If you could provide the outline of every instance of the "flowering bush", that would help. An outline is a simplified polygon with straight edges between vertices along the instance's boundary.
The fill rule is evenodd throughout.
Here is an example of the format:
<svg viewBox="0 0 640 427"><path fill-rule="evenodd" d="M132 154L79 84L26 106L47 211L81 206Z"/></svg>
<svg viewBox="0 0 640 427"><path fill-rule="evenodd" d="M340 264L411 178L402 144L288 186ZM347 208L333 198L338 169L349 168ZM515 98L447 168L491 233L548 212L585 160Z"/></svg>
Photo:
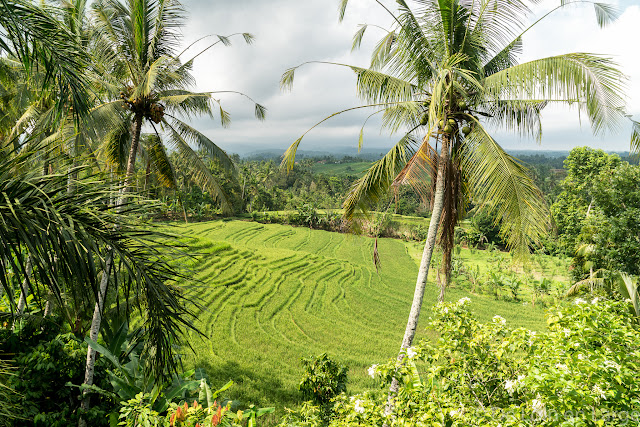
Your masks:
<svg viewBox="0 0 640 427"><path fill-rule="evenodd" d="M330 426L370 425L410 426L601 426L638 425L640 421L640 385L636 380L640 362L640 328L629 312L628 303L594 300L590 303L581 299L570 305L552 309L548 314L548 331L540 334L521 328L511 330L503 317L496 316L486 324L479 323L469 311L469 298L463 298L459 302L437 305L430 325L441 335L435 343L424 341L407 351L407 362L401 367L394 362L369 368L369 375L383 377L383 391L394 374L403 378L402 386L396 397L393 414L384 419L385 393L336 398L335 414Z"/></svg>

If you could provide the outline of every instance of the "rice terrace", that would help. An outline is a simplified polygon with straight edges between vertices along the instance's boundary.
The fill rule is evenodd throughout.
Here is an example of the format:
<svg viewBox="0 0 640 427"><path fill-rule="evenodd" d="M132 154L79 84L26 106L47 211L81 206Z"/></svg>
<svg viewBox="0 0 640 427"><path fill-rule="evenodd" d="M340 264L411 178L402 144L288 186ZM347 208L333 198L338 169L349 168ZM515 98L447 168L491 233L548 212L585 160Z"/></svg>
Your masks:
<svg viewBox="0 0 640 427"><path fill-rule="evenodd" d="M611 427L640 425L640 65L638 51L640 8L636 1L535 0L0 0L0 427Z"/></svg>
<svg viewBox="0 0 640 427"><path fill-rule="evenodd" d="M382 263L378 274L372 260L374 239L305 228L233 220L197 223L172 230L188 238L189 247L198 254L197 262L189 266L196 274L195 279L203 283L191 286L193 294L203 307L198 314L198 327L209 339L194 338L195 352L193 366L206 366L210 375L220 381L232 378L238 385L234 393L249 401L267 404L276 396L288 405L295 400L301 369L300 358L327 352L350 367L350 389L360 390L374 383L365 370L375 361L385 361L393 356L393 344L400 340L413 289L413 277L418 261L412 252L412 243L391 239L381 239L379 247ZM473 295L473 309L484 322L499 313L511 324L537 330L545 329L544 309L501 301L485 295ZM469 295L468 289L453 288L447 299L455 300ZM436 297L435 283L432 291L426 294L425 304L434 305ZM417 338L427 337L425 315Z"/></svg>

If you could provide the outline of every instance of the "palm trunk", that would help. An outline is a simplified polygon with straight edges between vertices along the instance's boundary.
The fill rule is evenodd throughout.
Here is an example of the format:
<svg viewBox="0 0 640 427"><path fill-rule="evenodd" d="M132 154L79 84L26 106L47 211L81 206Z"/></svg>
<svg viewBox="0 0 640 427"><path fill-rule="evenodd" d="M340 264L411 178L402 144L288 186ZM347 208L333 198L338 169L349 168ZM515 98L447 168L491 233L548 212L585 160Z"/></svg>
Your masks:
<svg viewBox="0 0 640 427"><path fill-rule="evenodd" d="M29 291L28 281L30 276L32 272L32 264L31 257L29 257L26 262L25 269L25 276L22 283L21 288L21 292L20 296L16 310L16 315L21 316L24 312L26 304L26 299L28 295ZM14 320L12 330L15 330L16 320Z"/></svg>
<svg viewBox="0 0 640 427"><path fill-rule="evenodd" d="M452 256L452 252L450 247L445 250L443 254L442 265L438 275L438 281L440 288L440 292L438 298L438 303L444 302L444 298L446 289L449 285L450 281L450 277Z"/></svg>
<svg viewBox="0 0 640 427"><path fill-rule="evenodd" d="M100 284L100 288L98 294L98 299L95 305L90 331L90 337L93 341L97 340L102 318L102 312L113 261L113 250L107 256L105 268ZM85 373L85 377L83 385L89 386L93 385L93 380L96 352L91 346L88 347ZM83 399L81 405L81 411L88 411L90 404L90 394L86 389L83 393ZM79 421L78 427L87 427L86 422L81 414Z"/></svg>
<svg viewBox="0 0 640 427"><path fill-rule="evenodd" d="M406 349L410 347L413 341L417 327L427 280L429 268L435 245L441 216L444 208L445 190L445 170L449 160L449 142L448 135L444 134L443 138L438 166L433 207L428 233L420 265L412 304L407 324L400 351L397 358L398 363L403 363ZM399 381L394 377L390 387L387 404L385 408L385 415L391 414L394 406L393 399L399 388Z"/></svg>
<svg viewBox="0 0 640 427"><path fill-rule="evenodd" d="M143 117L141 114L137 113L134 118L132 126L132 138L130 150L127 163L125 182L123 192L125 194L131 191L132 183L133 176L135 171L135 162L137 155L138 148L140 137Z"/></svg>
<svg viewBox="0 0 640 427"><path fill-rule="evenodd" d="M70 195L75 194L76 190L76 183L78 176L78 170L77 172L78 162L77 158L78 156L80 143L79 140L79 136L74 137L73 159L71 167L71 172L68 176L67 190L67 194Z"/></svg>

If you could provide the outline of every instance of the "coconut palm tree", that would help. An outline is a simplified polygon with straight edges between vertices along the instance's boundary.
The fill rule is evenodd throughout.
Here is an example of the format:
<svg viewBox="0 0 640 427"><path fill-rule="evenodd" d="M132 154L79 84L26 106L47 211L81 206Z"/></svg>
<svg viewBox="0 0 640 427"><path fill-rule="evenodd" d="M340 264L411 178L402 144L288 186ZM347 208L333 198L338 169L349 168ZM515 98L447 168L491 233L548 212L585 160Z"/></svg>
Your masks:
<svg viewBox="0 0 640 427"><path fill-rule="evenodd" d="M191 168L194 180L217 197L225 209L230 209L231 205L221 188L196 152L190 147L190 143L217 160L227 169L233 169L233 163L226 153L207 137L180 119L204 114L213 117L216 104L222 125L227 126L230 122L230 116L214 96L221 93L242 93L230 91L204 92L197 93L189 91L195 80L190 73L195 58L216 44L230 45L230 36L216 36L216 41L199 52L190 59L183 62L181 56L192 49L193 44L181 53L176 52L180 39L178 30L184 22L184 10L177 0L148 1L144 0L99 0L94 5L98 44L102 48L100 56L107 59L110 64L110 88L119 91L119 97L101 106L120 118L120 122L106 138L103 150L110 164L118 164L125 160L125 191L131 190L136 157L142 147L147 152L153 168L165 182L175 185L172 175L164 172L170 171L168 158L163 144L167 143ZM140 136L145 122L158 138L147 138L148 146L140 147ZM264 120L265 108L255 102L255 116ZM253 35L242 32L243 39L250 44L253 40Z"/></svg>
<svg viewBox="0 0 640 427"><path fill-rule="evenodd" d="M617 128L623 116L623 76L609 59L594 54L574 53L550 57L519 64L516 60L522 48L522 35L530 28L525 25L529 12L526 2L519 0L419 0L417 13L403 0L396 0L398 8L396 14L380 0L376 0L392 17L393 25L375 47L370 69L344 65L356 72L358 94L367 104L361 108L373 108L382 115L383 126L391 131L408 130L398 143L354 185L344 204L346 217L354 218L357 211L365 212L395 185L408 183L426 197L432 198L429 230L420 266L411 310L398 359L402 362L406 349L411 346L419 317L430 261L440 231L440 241L446 250L451 247L455 222L465 213L468 202L487 206L500 222L502 235L517 257L522 258L546 231L547 211L540 193L522 165L503 150L487 129L489 125L541 139L541 112L547 105L557 103L576 105L589 119L595 133ZM609 6L594 3L599 23L604 24L614 18L614 12ZM287 149L283 163L291 165L302 136ZM286 71L280 84L286 88L291 86L297 66ZM354 47L358 47L368 27L363 25L354 37ZM348 0L341 0L340 19L344 16ZM393 381L392 392L397 391L397 381ZM580 2L563 2L563 6Z"/></svg>
<svg viewBox="0 0 640 427"><path fill-rule="evenodd" d="M37 68L45 71L44 86L56 86L59 96L56 101L57 112L63 112L72 108L76 117L82 116L89 108L87 87L86 82L80 72L88 62L88 56L65 26L56 17L56 10L44 4L40 6L25 0L0 0L0 37L0 53L8 53L18 59L29 70Z"/></svg>
<svg viewBox="0 0 640 427"><path fill-rule="evenodd" d="M88 310L98 301L99 319L104 311L116 304L128 307L127 313L138 311L144 324L146 352L152 360L155 374L161 376L177 368L173 352L182 327L192 328L192 315L179 288L171 282L180 275L169 265L164 253L169 247L158 243L159 234L152 230L142 229L135 218L148 209L148 205L129 204L125 209L109 205L114 190L100 177L78 180L78 191L70 194L67 190L68 176L73 170L59 174L43 175L32 167L37 155L36 151L23 150L17 154L0 158L0 190L5 196L0 203L0 282L14 314L19 303L15 295L20 294L20 287L25 282L36 303L42 306L47 299L52 298L63 316L69 298ZM96 339L99 331L92 331L92 338ZM68 322L73 325L77 319L69 318Z"/></svg>

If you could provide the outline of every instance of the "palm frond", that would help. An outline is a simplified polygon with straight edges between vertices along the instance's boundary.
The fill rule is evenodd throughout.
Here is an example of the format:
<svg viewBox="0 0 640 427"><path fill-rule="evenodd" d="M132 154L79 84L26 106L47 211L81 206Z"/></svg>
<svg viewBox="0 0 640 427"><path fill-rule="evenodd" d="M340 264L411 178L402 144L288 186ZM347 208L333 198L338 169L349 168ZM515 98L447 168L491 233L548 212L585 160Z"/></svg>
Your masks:
<svg viewBox="0 0 640 427"><path fill-rule="evenodd" d="M366 108L372 108L379 107L386 104L374 104L370 105L367 105L355 107L350 108L336 112L326 117L307 130L306 132L289 146L283 155L283 159L280 166L282 168L286 168L287 170L291 170L295 163L295 157L299 146L303 138L312 130L324 122L336 116L349 111Z"/></svg>
<svg viewBox="0 0 640 427"><path fill-rule="evenodd" d="M220 203L223 210L228 213L233 211L231 200L217 180L213 176L207 166L197 154L189 145L184 136L192 138L197 135L190 132L188 125L174 119L177 129L165 120L163 123L168 128L170 135L170 141L176 151L178 157L185 163L190 165L189 173L193 181L205 189ZM210 149L217 146L211 142L211 144L206 144ZM220 150L225 155L217 157L220 159L228 158L225 153ZM198 138L199 141L210 141L207 139Z"/></svg>
<svg viewBox="0 0 640 427"><path fill-rule="evenodd" d="M589 292L595 288L601 288L605 286L605 279L601 277L592 277L577 282L568 289L566 293L566 297L571 297L579 295L584 293Z"/></svg>
<svg viewBox="0 0 640 427"><path fill-rule="evenodd" d="M623 112L624 102L620 94L624 87L625 78L610 59L595 55L583 53L573 53L536 60L508 68L487 77L484 83L486 94L489 99L547 99L564 100L569 104L576 103L579 109L585 112L589 118L594 132L599 133L608 129L614 131L618 129L624 116Z"/></svg>
<svg viewBox="0 0 640 427"><path fill-rule="evenodd" d="M339 22L342 22L344 18L349 0L340 0L338 11L339 11Z"/></svg>
<svg viewBox="0 0 640 427"><path fill-rule="evenodd" d="M630 144L632 153L639 154L640 152L640 121L636 121L632 120L632 131Z"/></svg>
<svg viewBox="0 0 640 427"><path fill-rule="evenodd" d="M532 246L538 244L541 238L547 231L549 214L540 190L535 185L524 166L505 152L480 124L476 123L472 131L464 140L461 150L461 168L467 179L472 200L476 204L485 205L495 217L500 226L501 235L516 258L521 260L527 257Z"/></svg>
<svg viewBox="0 0 640 427"><path fill-rule="evenodd" d="M151 343L146 352L154 363L154 370L157 375L164 376L177 368L173 345L180 342L180 330L187 328L193 329L193 314L186 304L181 290L170 282L181 275L167 261L166 255L171 248L161 242L164 236L148 228L141 228L136 218L143 211L148 212L150 204L130 204L121 209L109 205L115 191L102 178L94 176L76 182L79 191L67 193L68 174L43 175L20 165L33 163L35 151L25 151L12 158L0 157L0 191L7 196L0 201L0 275L0 283L10 301L10 306L15 308L13 275L21 282L27 275L26 256L31 259L32 273L28 282L32 294L41 305L46 297L45 289L52 294L60 306L64 305L63 294L77 293L86 308L95 304L99 288L98 277L105 268L107 252L112 251L115 267L112 278L115 290L110 296L113 303L126 305L126 313L137 309L148 328L147 333Z"/></svg>
<svg viewBox="0 0 640 427"><path fill-rule="evenodd" d="M362 214L366 214L371 207L376 205L381 198L385 196L396 178L413 153L417 144L414 138L410 134L406 134L383 158L375 162L368 170L363 177L359 179L354 183L347 196L343 204L344 212L344 217L349 221L353 221L356 217L356 210L359 210Z"/></svg>
<svg viewBox="0 0 640 427"><path fill-rule="evenodd" d="M368 27L366 24L362 24L364 25L360 25L360 27L358 31L354 34L353 38L352 47L352 51L354 51L360 48L364 35Z"/></svg>
<svg viewBox="0 0 640 427"><path fill-rule="evenodd" d="M127 121L114 128L106 134L99 149L100 155L104 157L106 164L118 172L124 172L128 158L131 139L130 126L127 125L131 123L129 119Z"/></svg>
<svg viewBox="0 0 640 427"><path fill-rule="evenodd" d="M88 83L81 73L89 59L85 50L77 42L74 36L68 29L43 7L39 7L30 2L21 0L0 0L0 25L5 33L0 39L0 48L10 53L20 60L28 72L36 66L41 66L45 71L44 86L55 85L59 95L56 101L56 108L59 112L66 111L71 106L78 119L89 109L88 101L90 97L87 89Z"/></svg>
<svg viewBox="0 0 640 427"><path fill-rule="evenodd" d="M614 21L619 17L620 13L618 9L614 6L610 4L594 2L593 4L596 16L597 23L601 27L608 25Z"/></svg>
<svg viewBox="0 0 640 427"><path fill-rule="evenodd" d="M516 133L523 137L532 137L541 142L542 136L541 112L550 102L543 100L499 100L494 102L489 102L481 106L479 109L489 116L485 118L485 122L494 126L500 128Z"/></svg>
<svg viewBox="0 0 640 427"><path fill-rule="evenodd" d="M631 301L636 317L640 317L640 284L638 283L638 279L631 276L627 274L622 272L618 272L614 277L618 284L619 291L623 297Z"/></svg>
<svg viewBox="0 0 640 427"><path fill-rule="evenodd" d="M417 87L411 83L371 69L366 69L353 66L349 66L357 74L357 93L360 98L369 103L379 103L383 102L390 103L404 102L413 100L414 96L418 91Z"/></svg>
<svg viewBox="0 0 640 427"><path fill-rule="evenodd" d="M189 142L194 143L197 148L207 154L210 158L219 163L224 170L235 176L237 173L237 169L234 163L224 150L217 145L206 136L186 123L174 117L170 117L172 120L172 129L177 130L181 137Z"/></svg>
<svg viewBox="0 0 640 427"><path fill-rule="evenodd" d="M147 135L143 142L153 171L161 185L170 188L176 188L176 181L174 171L163 144L160 138L156 133L152 135Z"/></svg>
<svg viewBox="0 0 640 427"><path fill-rule="evenodd" d="M149 97L156 86L158 79L166 78L167 77L160 74L167 71L166 66L173 61L171 57L161 56L151 63L138 85L135 88L133 95L134 98Z"/></svg>
<svg viewBox="0 0 640 427"><path fill-rule="evenodd" d="M435 178L437 174L437 170L439 157L438 154L429 142L429 138L425 137L420 147L407 162L406 164L393 181L393 186L396 187L403 185L410 185L413 189L421 198L425 202L431 201L432 191L435 184Z"/></svg>

